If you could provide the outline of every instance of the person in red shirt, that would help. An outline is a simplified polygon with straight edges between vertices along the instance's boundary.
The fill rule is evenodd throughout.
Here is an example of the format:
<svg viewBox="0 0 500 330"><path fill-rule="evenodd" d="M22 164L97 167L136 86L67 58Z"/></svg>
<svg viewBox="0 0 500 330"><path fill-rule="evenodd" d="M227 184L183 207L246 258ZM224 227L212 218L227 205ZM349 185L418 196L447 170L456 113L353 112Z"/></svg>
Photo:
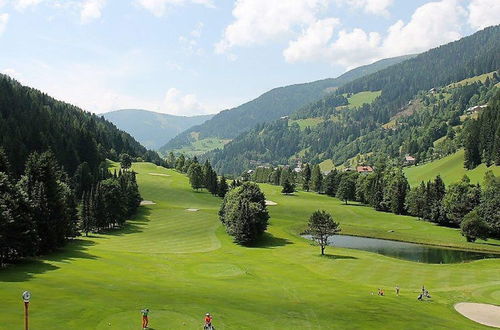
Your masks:
<svg viewBox="0 0 500 330"><path fill-rule="evenodd" d="M212 315L211 317L210 313L206 313L204 320L205 320L205 328L210 329L212 326Z"/></svg>

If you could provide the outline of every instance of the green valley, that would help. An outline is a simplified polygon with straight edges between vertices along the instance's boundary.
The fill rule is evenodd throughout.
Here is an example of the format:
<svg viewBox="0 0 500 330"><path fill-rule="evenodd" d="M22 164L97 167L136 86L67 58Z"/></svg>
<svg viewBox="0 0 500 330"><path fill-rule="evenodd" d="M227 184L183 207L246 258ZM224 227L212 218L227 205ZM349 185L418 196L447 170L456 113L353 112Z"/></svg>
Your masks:
<svg viewBox="0 0 500 330"><path fill-rule="evenodd" d="M275 186L262 185L267 198L278 204L269 208L272 222L267 234L253 247L236 246L224 231L217 217L220 200L205 192L192 191L185 175L146 163L136 163L134 167L143 198L156 204L144 206L123 230L77 239L57 253L10 267L0 272L2 292L1 329L20 328L22 323L22 307L19 296L23 290L29 289L33 296L30 306L31 326L36 328L136 329L140 324L140 309L150 308L150 329L193 329L201 326L204 313L208 311L214 316L214 324L220 329L249 328L259 327L269 329L344 329L353 327L383 329L389 327L418 329L432 324L433 329L478 329L485 328L454 312L453 305L459 301L474 301L498 304L500 284L496 275L500 269L500 259L483 260L460 264L433 265L404 261L367 252L333 247L327 248L327 256L320 257L318 248L299 236L311 212L319 208L328 210L341 225L344 233L381 237L500 252L500 241L466 243L456 230L440 227L408 217L381 213L359 205L343 205L340 201L316 194L300 192L292 196L283 196ZM423 283L433 294L432 301L422 302L415 299ZM384 298L371 293L382 287L388 292ZM400 297L393 294L395 285L402 287Z"/></svg>

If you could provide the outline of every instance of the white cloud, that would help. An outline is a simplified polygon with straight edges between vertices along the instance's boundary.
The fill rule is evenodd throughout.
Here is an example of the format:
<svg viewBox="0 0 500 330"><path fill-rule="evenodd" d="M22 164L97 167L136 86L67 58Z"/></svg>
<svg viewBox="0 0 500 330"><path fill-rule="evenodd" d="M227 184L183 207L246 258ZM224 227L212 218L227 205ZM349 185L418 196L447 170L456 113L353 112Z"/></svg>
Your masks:
<svg viewBox="0 0 500 330"><path fill-rule="evenodd" d="M136 3L140 6L154 14L155 16L160 17L166 14L167 11L170 6L179 6L188 3L203 5L210 8L214 8L214 4L212 0L136 0Z"/></svg>
<svg viewBox="0 0 500 330"><path fill-rule="evenodd" d="M100 18L102 14L102 10L106 2L106 0L86 0L81 4L81 8L80 17L82 23L85 24L90 22L93 20L98 19Z"/></svg>
<svg viewBox="0 0 500 330"><path fill-rule="evenodd" d="M231 48L235 46L248 46L256 44L261 44L267 41L275 39L291 33L293 28L298 25L308 25L315 21L317 15L321 10L326 8L329 0L293 0L281 1L259 0L238 0L232 12L235 19L236 20L225 28L222 39L215 46L215 51L220 54L226 52Z"/></svg>
<svg viewBox="0 0 500 330"><path fill-rule="evenodd" d="M302 60L312 60L323 59L324 55L328 55L324 52L324 49L333 36L334 28L340 24L340 20L333 18L328 18L330 19L319 20L313 23L295 40L289 42L288 48L284 50L283 54L287 62L294 62Z"/></svg>
<svg viewBox="0 0 500 330"><path fill-rule="evenodd" d="M344 3L349 6L356 9L363 9L367 13L377 15L385 16L389 16L388 8L393 4L393 0L339 0L336 2Z"/></svg>
<svg viewBox="0 0 500 330"><path fill-rule="evenodd" d="M15 9L22 11L29 7L35 6L42 2L42 0L16 0L14 4Z"/></svg>
<svg viewBox="0 0 500 330"><path fill-rule="evenodd" d="M0 37L3 34L6 28L9 18L9 14L5 13L1 14L0 15Z"/></svg>
<svg viewBox="0 0 500 330"><path fill-rule="evenodd" d="M472 0L468 7L469 13L469 17L468 22L474 29L479 30L484 28L488 26L500 24L500 1L496 0Z"/></svg>
<svg viewBox="0 0 500 330"><path fill-rule="evenodd" d="M192 94L185 94L177 88L170 88L166 93L163 103L160 109L161 112L177 115L194 115L203 113L207 113L207 108L201 103L197 99L196 95Z"/></svg>
<svg viewBox="0 0 500 330"><path fill-rule="evenodd" d="M290 42L288 47L283 53L285 58L288 62L307 61L322 59L330 63L350 68L369 63L379 59L413 53L418 53L451 41L459 39L462 35L463 23L466 19L466 12L457 0L444 0L436 2L429 2L416 9L407 25L401 19L390 26L385 36L375 32L368 33L361 29L356 28L351 31L340 30L336 38L327 38L333 35L334 24L324 24L328 20L317 21L311 25L305 33L294 41Z"/></svg>

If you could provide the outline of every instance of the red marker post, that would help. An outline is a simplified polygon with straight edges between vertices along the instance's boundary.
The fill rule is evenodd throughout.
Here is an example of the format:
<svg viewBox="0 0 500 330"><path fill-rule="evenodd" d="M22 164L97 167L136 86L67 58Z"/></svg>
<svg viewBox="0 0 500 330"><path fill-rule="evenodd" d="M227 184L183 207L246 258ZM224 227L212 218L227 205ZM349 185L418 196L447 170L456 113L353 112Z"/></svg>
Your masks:
<svg viewBox="0 0 500 330"><path fill-rule="evenodd" d="M31 297L31 293L28 291L24 291L22 295L22 298L24 302L25 310L24 308L25 316L25 330L28 330L29 326L29 316L28 312L30 299Z"/></svg>

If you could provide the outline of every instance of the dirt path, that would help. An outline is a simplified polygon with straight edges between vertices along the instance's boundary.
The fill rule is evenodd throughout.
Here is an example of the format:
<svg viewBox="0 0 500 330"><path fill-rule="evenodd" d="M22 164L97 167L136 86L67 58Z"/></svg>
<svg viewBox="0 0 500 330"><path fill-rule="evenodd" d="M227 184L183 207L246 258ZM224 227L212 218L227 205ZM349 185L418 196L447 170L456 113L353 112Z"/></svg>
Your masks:
<svg viewBox="0 0 500 330"><path fill-rule="evenodd" d="M457 304L454 306L457 311L464 316L478 323L489 326L493 327L500 328L500 306L478 303L471 303L463 302Z"/></svg>

